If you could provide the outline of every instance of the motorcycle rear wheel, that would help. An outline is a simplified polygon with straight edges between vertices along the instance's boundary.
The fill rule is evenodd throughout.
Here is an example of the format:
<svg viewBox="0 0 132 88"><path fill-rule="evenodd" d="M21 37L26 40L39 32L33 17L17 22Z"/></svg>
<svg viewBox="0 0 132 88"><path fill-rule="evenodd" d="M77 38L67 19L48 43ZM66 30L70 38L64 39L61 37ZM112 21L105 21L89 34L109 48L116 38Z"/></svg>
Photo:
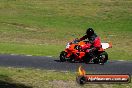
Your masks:
<svg viewBox="0 0 132 88"><path fill-rule="evenodd" d="M107 52L102 52L99 56L99 64L103 64L107 62L108 58L108 56Z"/></svg>
<svg viewBox="0 0 132 88"><path fill-rule="evenodd" d="M64 51L63 50L60 54L60 60L61 62L65 62L66 60L66 52Z"/></svg>

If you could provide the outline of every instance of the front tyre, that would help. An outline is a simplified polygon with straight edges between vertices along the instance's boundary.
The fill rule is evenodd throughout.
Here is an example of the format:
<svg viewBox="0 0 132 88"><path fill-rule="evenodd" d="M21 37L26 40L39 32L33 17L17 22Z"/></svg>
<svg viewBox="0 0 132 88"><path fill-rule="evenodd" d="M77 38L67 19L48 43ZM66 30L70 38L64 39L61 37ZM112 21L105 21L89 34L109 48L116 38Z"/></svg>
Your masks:
<svg viewBox="0 0 132 88"><path fill-rule="evenodd" d="M66 60L66 52L64 51L63 50L60 54L60 60L61 62L65 62Z"/></svg>

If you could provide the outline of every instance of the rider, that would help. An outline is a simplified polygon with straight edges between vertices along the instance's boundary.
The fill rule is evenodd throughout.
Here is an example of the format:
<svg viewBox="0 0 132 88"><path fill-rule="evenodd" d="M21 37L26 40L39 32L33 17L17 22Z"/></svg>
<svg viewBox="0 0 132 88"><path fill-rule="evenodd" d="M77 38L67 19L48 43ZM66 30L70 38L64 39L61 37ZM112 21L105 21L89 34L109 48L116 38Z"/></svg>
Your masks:
<svg viewBox="0 0 132 88"><path fill-rule="evenodd" d="M86 45L85 48L86 50L87 48L87 52L91 52L92 53L98 51L101 46L101 40L100 39L96 34L93 29L94 28L88 28L86 31L86 35L85 35L81 38L78 40L81 41L87 39L88 39L91 44L91 48L89 49L88 50Z"/></svg>

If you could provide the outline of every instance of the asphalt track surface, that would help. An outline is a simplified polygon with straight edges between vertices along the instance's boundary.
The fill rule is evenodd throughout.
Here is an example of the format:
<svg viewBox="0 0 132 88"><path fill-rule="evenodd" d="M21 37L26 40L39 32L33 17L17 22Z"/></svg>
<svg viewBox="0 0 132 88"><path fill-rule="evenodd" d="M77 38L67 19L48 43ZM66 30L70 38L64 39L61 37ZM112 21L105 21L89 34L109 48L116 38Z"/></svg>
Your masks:
<svg viewBox="0 0 132 88"><path fill-rule="evenodd" d="M65 71L69 71L76 72L78 68L80 65L88 72L92 73L96 73L111 74L111 73L114 74L128 74L132 75L132 60L131 62L125 61L109 61L103 65L95 64L76 63L62 62L59 61L59 59L52 58L52 57L36 56L31 56L15 55L0 55L0 66L7 67L14 67L31 68L44 69L48 70Z"/></svg>

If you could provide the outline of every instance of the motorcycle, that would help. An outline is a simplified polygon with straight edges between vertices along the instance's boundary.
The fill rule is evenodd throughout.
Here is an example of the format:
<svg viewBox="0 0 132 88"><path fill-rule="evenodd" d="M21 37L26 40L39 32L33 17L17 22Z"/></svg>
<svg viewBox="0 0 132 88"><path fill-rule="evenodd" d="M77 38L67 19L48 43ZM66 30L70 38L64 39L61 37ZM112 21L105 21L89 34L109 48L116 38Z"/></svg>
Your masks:
<svg viewBox="0 0 132 88"><path fill-rule="evenodd" d="M67 43L65 50L60 53L60 61L63 62L67 61L72 62L82 62L89 63L102 64L106 63L108 59L108 55L106 51L104 51L108 48L111 48L112 46L112 44L110 43L101 43L101 45L100 49L99 49L95 52L92 53L88 52L88 49L89 51L91 47L91 43L88 41L78 41L78 39L75 39L71 42ZM87 53L86 50L84 48L86 46L87 46Z"/></svg>

